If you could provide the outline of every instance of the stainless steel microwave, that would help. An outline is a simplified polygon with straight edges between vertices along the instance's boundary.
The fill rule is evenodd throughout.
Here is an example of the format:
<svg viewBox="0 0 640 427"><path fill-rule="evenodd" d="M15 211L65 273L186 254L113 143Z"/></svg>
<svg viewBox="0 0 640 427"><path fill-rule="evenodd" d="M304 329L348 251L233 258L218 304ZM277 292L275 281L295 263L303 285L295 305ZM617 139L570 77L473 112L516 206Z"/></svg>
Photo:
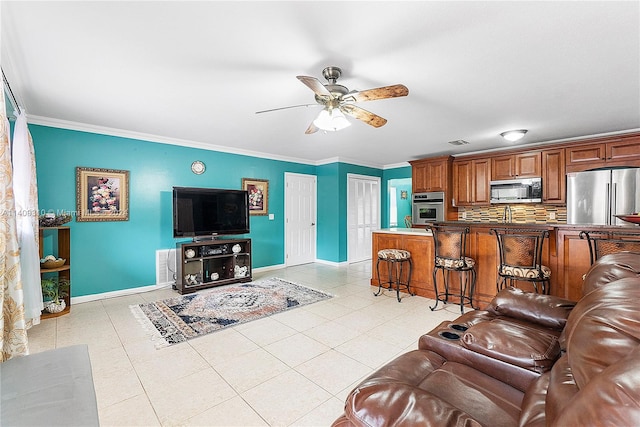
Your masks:
<svg viewBox="0 0 640 427"><path fill-rule="evenodd" d="M490 201L492 204L509 203L542 203L542 194L541 177L536 178L490 181L491 197Z"/></svg>

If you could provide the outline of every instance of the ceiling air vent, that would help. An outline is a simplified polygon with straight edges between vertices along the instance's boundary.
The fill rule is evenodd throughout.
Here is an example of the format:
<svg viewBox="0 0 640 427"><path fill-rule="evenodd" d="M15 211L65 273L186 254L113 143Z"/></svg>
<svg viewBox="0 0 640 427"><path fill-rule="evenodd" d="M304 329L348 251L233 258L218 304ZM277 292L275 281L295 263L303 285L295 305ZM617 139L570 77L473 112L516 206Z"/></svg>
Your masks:
<svg viewBox="0 0 640 427"><path fill-rule="evenodd" d="M452 145L458 146L465 145L469 144L469 142L464 140L455 140L453 141L449 141L448 143Z"/></svg>

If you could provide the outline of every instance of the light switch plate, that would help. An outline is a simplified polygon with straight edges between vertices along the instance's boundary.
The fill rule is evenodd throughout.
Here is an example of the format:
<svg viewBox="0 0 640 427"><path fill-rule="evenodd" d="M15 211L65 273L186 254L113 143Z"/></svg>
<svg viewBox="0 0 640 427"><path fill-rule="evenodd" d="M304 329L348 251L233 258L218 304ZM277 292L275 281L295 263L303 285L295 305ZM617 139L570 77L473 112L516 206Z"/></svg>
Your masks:
<svg viewBox="0 0 640 427"><path fill-rule="evenodd" d="M274 214L269 214L269 220L274 220L275 217Z"/></svg>

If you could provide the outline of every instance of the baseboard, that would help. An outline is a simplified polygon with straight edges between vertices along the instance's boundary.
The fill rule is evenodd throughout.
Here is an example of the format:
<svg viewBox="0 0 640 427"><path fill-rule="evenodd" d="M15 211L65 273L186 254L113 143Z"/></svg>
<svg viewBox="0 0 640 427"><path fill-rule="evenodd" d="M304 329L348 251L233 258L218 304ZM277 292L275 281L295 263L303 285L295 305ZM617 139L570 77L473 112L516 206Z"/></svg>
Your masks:
<svg viewBox="0 0 640 427"><path fill-rule="evenodd" d="M71 298L71 305L76 304L112 298L147 292L165 288L173 285L172 281L164 284L158 284L112 291L96 294L80 296ZM282 264L280 265L275 265L257 268L253 269L253 272L261 272L283 268L286 266Z"/></svg>
<svg viewBox="0 0 640 427"><path fill-rule="evenodd" d="M82 303L117 297L141 293L165 288L173 285L173 283L168 283L164 284L157 284L139 287L106 292L97 294L86 295L77 297L71 297L71 305Z"/></svg>

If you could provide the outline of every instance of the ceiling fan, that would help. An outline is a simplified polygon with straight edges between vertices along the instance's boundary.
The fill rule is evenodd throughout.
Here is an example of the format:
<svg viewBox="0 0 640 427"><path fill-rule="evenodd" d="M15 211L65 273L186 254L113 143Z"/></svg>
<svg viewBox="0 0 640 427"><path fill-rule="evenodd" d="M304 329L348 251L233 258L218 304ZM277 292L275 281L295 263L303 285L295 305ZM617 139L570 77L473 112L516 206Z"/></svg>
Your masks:
<svg viewBox="0 0 640 427"><path fill-rule="evenodd" d="M315 102L324 107L316 119L315 118L304 133L311 134L319 130L336 131L351 125L346 118L345 114L377 128L386 124L387 120L373 113L354 105L352 103L367 101L406 96L408 95L408 88L400 84L361 91L350 91L344 86L336 83L343 71L338 67L330 66L323 70L322 75L329 83L323 84L317 78L308 76L297 76L298 79L315 93ZM314 105L316 104L303 104L292 106L260 111L255 114L297 107Z"/></svg>

